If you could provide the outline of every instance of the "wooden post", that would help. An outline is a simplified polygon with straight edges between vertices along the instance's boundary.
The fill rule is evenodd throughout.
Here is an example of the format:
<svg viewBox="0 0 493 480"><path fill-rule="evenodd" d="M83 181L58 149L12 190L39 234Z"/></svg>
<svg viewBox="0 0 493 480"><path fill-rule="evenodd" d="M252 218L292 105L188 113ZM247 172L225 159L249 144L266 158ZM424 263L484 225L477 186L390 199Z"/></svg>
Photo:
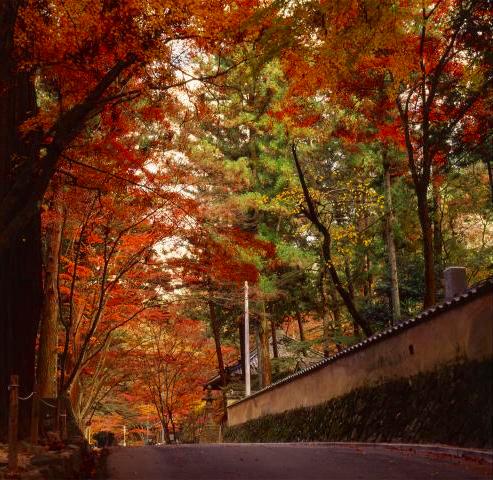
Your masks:
<svg viewBox="0 0 493 480"><path fill-rule="evenodd" d="M11 375L9 388L10 394L9 414L8 437L8 469L9 473L16 473L18 465L18 447L17 443L18 439L18 397L19 379L18 375Z"/></svg>
<svg viewBox="0 0 493 480"><path fill-rule="evenodd" d="M59 394L57 398L57 416L56 414L57 421L56 428L60 436L61 441L67 439L67 412L66 399L67 397L63 394Z"/></svg>
<svg viewBox="0 0 493 480"><path fill-rule="evenodd" d="M60 434L60 439L61 437L61 423L62 403L62 397L59 392L58 394L56 404L55 424L55 428L58 433Z"/></svg>
<svg viewBox="0 0 493 480"><path fill-rule="evenodd" d="M61 424L61 438L62 440L66 440L67 438L67 417L66 408L65 405L60 416Z"/></svg>
<svg viewBox="0 0 493 480"><path fill-rule="evenodd" d="M38 386L35 382L33 390L32 406L31 413L31 444L35 445L38 443L39 425L39 403Z"/></svg>

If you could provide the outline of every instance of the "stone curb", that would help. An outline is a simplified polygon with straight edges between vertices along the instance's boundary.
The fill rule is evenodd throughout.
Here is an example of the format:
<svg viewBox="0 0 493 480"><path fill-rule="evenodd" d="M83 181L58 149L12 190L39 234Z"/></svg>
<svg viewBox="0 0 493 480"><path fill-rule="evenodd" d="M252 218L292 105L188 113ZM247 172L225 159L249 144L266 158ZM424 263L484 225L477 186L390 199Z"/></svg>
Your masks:
<svg viewBox="0 0 493 480"><path fill-rule="evenodd" d="M339 447L364 448L369 448L385 450L397 450L403 452L414 452L424 454L440 454L447 455L452 457L479 461L493 465L493 450L465 448L440 444L417 444L395 443L376 443L354 442L294 442L272 443L244 443L236 442L234 443L223 443L220 445L237 446L257 445L274 446L287 446L304 447L308 448L312 446Z"/></svg>
<svg viewBox="0 0 493 480"><path fill-rule="evenodd" d="M368 443L346 442L331 442L325 444L335 446L364 447L399 450L400 451L413 451L425 454L429 453L430 454L439 453L453 457L474 460L479 460L488 463L493 464L493 450L474 449L438 444L416 444L394 443Z"/></svg>

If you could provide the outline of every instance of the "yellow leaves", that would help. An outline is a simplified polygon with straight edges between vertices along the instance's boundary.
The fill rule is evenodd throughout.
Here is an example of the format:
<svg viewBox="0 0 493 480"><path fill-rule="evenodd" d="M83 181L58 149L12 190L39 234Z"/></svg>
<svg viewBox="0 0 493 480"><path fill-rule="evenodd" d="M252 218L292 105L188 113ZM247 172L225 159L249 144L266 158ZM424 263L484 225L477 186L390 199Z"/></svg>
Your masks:
<svg viewBox="0 0 493 480"><path fill-rule="evenodd" d="M357 233L354 225L349 225L345 227L335 227L331 229L331 233L333 241L340 241L344 239L350 241L355 242L357 239Z"/></svg>
<svg viewBox="0 0 493 480"><path fill-rule="evenodd" d="M300 206L304 201L304 196L301 187L288 187L282 191L274 197L273 202L279 204L277 205L282 206L291 214L298 213Z"/></svg>
<svg viewBox="0 0 493 480"><path fill-rule="evenodd" d="M354 248L359 246L365 248L370 247L374 239L374 230L363 225L359 225L355 223L355 224L340 225L334 224L331 227L330 231L333 243L333 246L336 251L344 257L349 257L354 252ZM375 225L378 227L379 222L377 221Z"/></svg>

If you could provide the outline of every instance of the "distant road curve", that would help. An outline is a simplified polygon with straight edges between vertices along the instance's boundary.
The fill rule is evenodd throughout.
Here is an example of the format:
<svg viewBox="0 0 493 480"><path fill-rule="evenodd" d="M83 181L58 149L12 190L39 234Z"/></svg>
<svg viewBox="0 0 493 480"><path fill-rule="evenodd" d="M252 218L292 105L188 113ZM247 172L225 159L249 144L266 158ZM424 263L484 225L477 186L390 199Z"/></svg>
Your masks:
<svg viewBox="0 0 493 480"><path fill-rule="evenodd" d="M433 454L367 446L345 446L316 443L294 444L214 444L132 447L112 447L108 462L108 474L110 480L279 480L428 480L482 480L493 477L492 464L456 459L439 453Z"/></svg>

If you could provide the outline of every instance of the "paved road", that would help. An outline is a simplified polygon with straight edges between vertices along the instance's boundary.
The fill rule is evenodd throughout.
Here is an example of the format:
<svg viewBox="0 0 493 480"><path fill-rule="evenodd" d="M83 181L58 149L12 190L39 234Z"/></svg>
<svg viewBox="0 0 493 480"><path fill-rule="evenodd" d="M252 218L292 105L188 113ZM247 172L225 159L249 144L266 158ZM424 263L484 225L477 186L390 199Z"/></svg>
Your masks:
<svg viewBox="0 0 493 480"><path fill-rule="evenodd" d="M108 461L108 472L110 480L282 480L405 480L483 480L491 477L491 465L488 466L446 458L382 448L334 446L318 444L222 444L220 445L192 445L131 447L127 448L117 447L112 449Z"/></svg>

